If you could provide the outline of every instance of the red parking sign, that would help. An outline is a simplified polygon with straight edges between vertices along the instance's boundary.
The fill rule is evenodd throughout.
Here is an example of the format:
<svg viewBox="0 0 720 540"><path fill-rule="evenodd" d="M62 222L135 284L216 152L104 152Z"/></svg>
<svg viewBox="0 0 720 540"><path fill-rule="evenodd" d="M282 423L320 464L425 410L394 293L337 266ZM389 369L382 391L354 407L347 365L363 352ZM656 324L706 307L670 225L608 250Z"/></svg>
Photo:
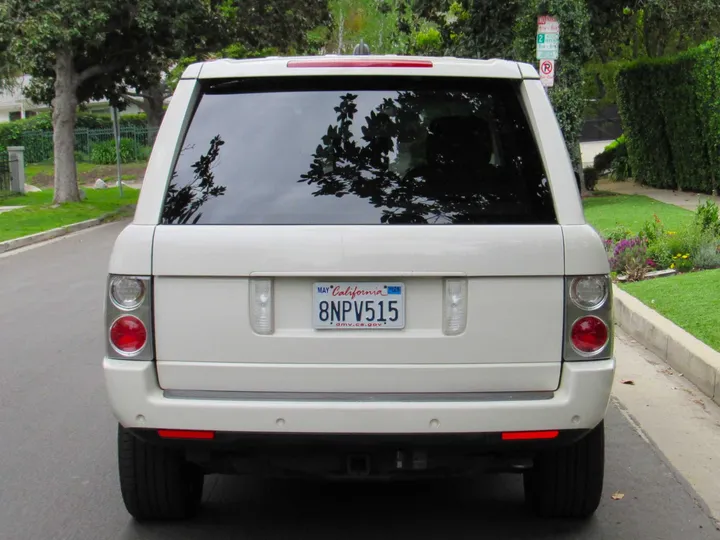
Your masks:
<svg viewBox="0 0 720 540"><path fill-rule="evenodd" d="M555 69L555 61L553 60L546 59L540 61L539 70L540 78L543 85L547 87L550 87L554 85Z"/></svg>

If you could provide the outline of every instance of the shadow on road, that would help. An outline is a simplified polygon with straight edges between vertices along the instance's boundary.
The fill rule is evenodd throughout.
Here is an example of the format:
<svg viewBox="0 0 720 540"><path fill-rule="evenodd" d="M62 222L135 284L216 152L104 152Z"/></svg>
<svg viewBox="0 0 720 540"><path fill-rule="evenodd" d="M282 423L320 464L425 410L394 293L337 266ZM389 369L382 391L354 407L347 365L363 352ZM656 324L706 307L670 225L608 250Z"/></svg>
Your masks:
<svg viewBox="0 0 720 540"><path fill-rule="evenodd" d="M515 539L578 538L593 523L543 521L534 517L524 505L521 476L504 475L483 477L474 481L426 482L382 484L332 483L297 481L262 482L240 478L209 479L202 513L192 523L173 525L129 525L124 538L170 539L179 540L211 537L215 540L288 538L322 540L376 539L511 538Z"/></svg>

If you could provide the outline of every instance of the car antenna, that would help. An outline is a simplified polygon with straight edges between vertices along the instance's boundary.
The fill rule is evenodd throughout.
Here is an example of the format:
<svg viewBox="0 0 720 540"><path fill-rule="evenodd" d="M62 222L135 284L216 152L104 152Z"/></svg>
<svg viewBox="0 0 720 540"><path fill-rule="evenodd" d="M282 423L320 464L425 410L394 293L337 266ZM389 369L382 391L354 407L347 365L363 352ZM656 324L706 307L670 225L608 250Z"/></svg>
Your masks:
<svg viewBox="0 0 720 540"><path fill-rule="evenodd" d="M355 55L369 55L372 53L371 52L367 44L365 44L363 39L361 38L359 44L355 46L355 47L352 54Z"/></svg>

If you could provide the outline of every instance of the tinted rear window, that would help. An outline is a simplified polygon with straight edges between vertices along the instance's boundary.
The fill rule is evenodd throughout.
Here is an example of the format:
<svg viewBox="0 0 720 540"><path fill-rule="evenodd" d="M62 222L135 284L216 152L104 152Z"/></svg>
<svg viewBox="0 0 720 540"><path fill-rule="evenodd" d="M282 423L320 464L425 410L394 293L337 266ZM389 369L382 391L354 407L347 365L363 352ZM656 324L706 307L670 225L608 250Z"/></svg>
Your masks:
<svg viewBox="0 0 720 540"><path fill-rule="evenodd" d="M163 224L247 225L498 224L555 223L554 209L542 162L519 99L517 81L454 79L423 79L354 77L296 78L215 81L205 84L188 128L167 193L163 213Z"/></svg>

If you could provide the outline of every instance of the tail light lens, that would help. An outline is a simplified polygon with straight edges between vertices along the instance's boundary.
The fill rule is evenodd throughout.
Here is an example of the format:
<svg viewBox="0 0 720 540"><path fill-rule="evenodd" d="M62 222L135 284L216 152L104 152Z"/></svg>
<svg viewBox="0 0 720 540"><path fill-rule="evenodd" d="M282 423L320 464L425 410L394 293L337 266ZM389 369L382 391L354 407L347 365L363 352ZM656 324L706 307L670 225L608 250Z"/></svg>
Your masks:
<svg viewBox="0 0 720 540"><path fill-rule="evenodd" d="M564 360L569 361L593 360L611 358L613 353L613 331L611 282L609 276L578 276L566 278L565 331Z"/></svg>
<svg viewBox="0 0 720 540"><path fill-rule="evenodd" d="M584 277L578 277L573 279L570 284L570 297L573 303L581 309L590 311L602 306L606 299L609 291L609 284L606 278L599 276L588 276Z"/></svg>
<svg viewBox="0 0 720 540"><path fill-rule="evenodd" d="M144 281L135 277L123 276L113 276L110 280L110 298L115 306L123 310L131 310L137 308L143 301L145 293L145 288Z"/></svg>
<svg viewBox="0 0 720 540"><path fill-rule="evenodd" d="M577 352L583 355L587 355L594 354L603 349L608 342L610 333L607 324L598 317L588 316L579 319L572 324L571 331L571 341L572 345Z"/></svg>
<svg viewBox="0 0 720 540"><path fill-rule="evenodd" d="M250 282L250 321L251 327L255 333L262 335L269 335L273 333L274 329L273 298L273 284L272 280L266 279L252 279Z"/></svg>
<svg viewBox="0 0 720 540"><path fill-rule="evenodd" d="M467 292L468 294L467 280L462 280L450 279L445 281L444 288L444 304L443 331L445 335L453 336L461 334L465 331L467 324Z"/></svg>
<svg viewBox="0 0 720 540"><path fill-rule="evenodd" d="M127 276L111 275L108 280L105 308L107 356L114 359L150 361L154 359L154 345L152 328L152 294L151 279L146 276Z"/></svg>
<svg viewBox="0 0 720 540"><path fill-rule="evenodd" d="M147 342L147 329L141 320L136 317L129 315L124 315L117 319L112 325L110 329L110 342L114 349L120 354L124 356L133 356L141 351L145 346Z"/></svg>

